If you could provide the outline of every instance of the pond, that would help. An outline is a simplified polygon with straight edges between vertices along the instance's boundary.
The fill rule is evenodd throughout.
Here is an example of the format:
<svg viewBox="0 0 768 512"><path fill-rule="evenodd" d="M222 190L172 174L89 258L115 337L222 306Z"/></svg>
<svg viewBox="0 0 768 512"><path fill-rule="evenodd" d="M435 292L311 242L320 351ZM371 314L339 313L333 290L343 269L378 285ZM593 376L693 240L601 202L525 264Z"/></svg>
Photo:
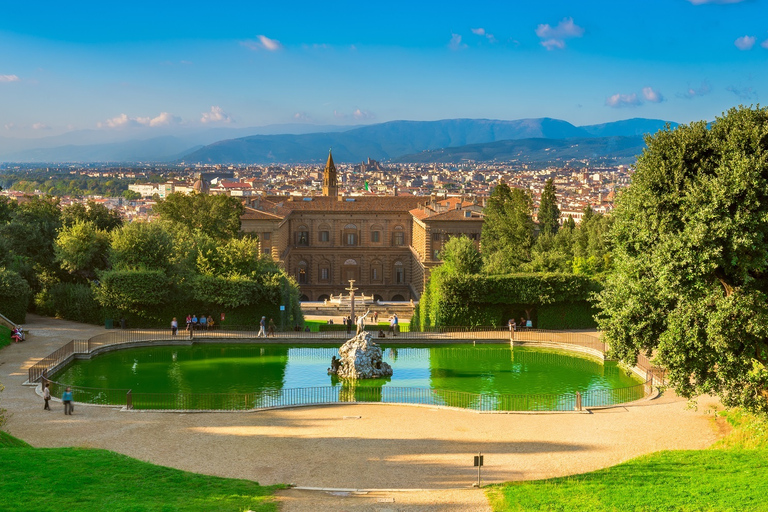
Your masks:
<svg viewBox="0 0 768 512"><path fill-rule="evenodd" d="M510 346L506 344L469 344L396 346L383 344L384 360L394 368L394 377L346 383L326 374L331 357L338 354L338 346L323 345L237 344L212 343L187 346L162 346L124 349L95 356L89 360L76 361L50 379L77 387L75 401L101 403L125 403L124 394L130 388L135 408L208 409L246 409L265 406L344 401L373 401L423 403L493 410L573 409L575 392L584 394L585 405L609 405L643 397L642 382L609 360L605 362L580 354L558 350Z"/></svg>

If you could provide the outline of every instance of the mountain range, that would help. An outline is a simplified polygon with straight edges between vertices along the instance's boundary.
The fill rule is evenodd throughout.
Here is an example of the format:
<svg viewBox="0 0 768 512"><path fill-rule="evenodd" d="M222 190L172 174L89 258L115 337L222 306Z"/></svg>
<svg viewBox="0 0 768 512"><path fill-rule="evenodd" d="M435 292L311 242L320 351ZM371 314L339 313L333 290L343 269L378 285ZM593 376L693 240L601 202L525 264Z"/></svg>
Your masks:
<svg viewBox="0 0 768 512"><path fill-rule="evenodd" d="M43 141L45 146L28 148L18 151L8 151L8 140L0 141L0 160L11 162L162 162L181 161L189 163L324 163L330 147L336 160L342 162L362 161L366 159L408 161L459 161L463 159L484 160L526 159L529 151L534 161L540 161L553 154L575 158L599 157L626 158L635 156L643 148L642 134L655 132L669 124L665 121L638 118L609 123L579 127L565 121L549 118L516 120L454 119L434 121L394 121L357 127L341 126L276 125L266 127L231 129L217 129L165 135L148 139L111 140L90 144L75 144L76 134L66 134ZM80 134L80 140L98 140L99 134L94 131Z"/></svg>

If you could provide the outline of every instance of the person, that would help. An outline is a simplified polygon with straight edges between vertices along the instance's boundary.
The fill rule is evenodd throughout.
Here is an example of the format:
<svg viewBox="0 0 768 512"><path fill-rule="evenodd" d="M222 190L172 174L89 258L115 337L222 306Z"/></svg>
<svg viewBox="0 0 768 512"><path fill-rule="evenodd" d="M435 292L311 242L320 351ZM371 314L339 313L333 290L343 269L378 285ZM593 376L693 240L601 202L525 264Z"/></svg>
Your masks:
<svg viewBox="0 0 768 512"><path fill-rule="evenodd" d="M188 314L186 318L186 329L189 330L190 330L190 326L192 322L192 316Z"/></svg>
<svg viewBox="0 0 768 512"><path fill-rule="evenodd" d="M525 319L525 318L521 316L520 320L519 325L521 329L526 326Z"/></svg>
<svg viewBox="0 0 768 512"><path fill-rule="evenodd" d="M332 356L331 365L331 370L334 372L338 372L340 365L340 360L335 357L337 356Z"/></svg>
<svg viewBox="0 0 768 512"><path fill-rule="evenodd" d="M390 316L388 320L389 324L389 333L395 334L394 333L394 317L392 316Z"/></svg>
<svg viewBox="0 0 768 512"><path fill-rule="evenodd" d="M12 332L11 339L15 342L23 342L24 340L24 335L21 326L17 326Z"/></svg>
<svg viewBox="0 0 768 512"><path fill-rule="evenodd" d="M514 339L516 327L515 319L511 318L508 320L508 325L510 333L510 339Z"/></svg>
<svg viewBox="0 0 768 512"><path fill-rule="evenodd" d="M197 315L193 315L191 319L192 328L195 329L197 329L199 324L198 323L198 318L195 316Z"/></svg>
<svg viewBox="0 0 768 512"><path fill-rule="evenodd" d="M276 326L272 318L269 319L268 330L268 336L270 336L270 334L273 338L275 335Z"/></svg>
<svg viewBox="0 0 768 512"><path fill-rule="evenodd" d="M72 415L73 407L72 403L73 399L73 395L71 389L71 387L67 387L65 391L62 395L62 401L64 405L64 415Z"/></svg>
<svg viewBox="0 0 768 512"><path fill-rule="evenodd" d="M257 337L266 337L266 329L265 331L266 323L266 317L262 316L260 321L259 324L259 331L257 335Z"/></svg>
<svg viewBox="0 0 768 512"><path fill-rule="evenodd" d="M46 410L50 411L49 401L51 397L51 395L48 382L46 383L43 389L44 406L44 410Z"/></svg>
<svg viewBox="0 0 768 512"><path fill-rule="evenodd" d="M526 328L532 328L532 321L530 318L526 320Z"/></svg>
<svg viewBox="0 0 768 512"><path fill-rule="evenodd" d="M207 330L207 319L206 315L201 315L199 319L200 326L200 330Z"/></svg>
<svg viewBox="0 0 768 512"><path fill-rule="evenodd" d="M311 332L310 326L308 325L306 325L304 329L304 332Z"/></svg>
<svg viewBox="0 0 768 512"><path fill-rule="evenodd" d="M395 314L397 313L393 314L394 334L396 337L399 330L399 320L397 314Z"/></svg>
<svg viewBox="0 0 768 512"><path fill-rule="evenodd" d="M212 317L212 316L209 315L207 318L207 326L208 330L213 330L214 328L214 321Z"/></svg>
<svg viewBox="0 0 768 512"><path fill-rule="evenodd" d="M189 338L190 340L193 339L194 335L194 325L192 322L188 322L187 325L186 330L187 328Z"/></svg>
<svg viewBox="0 0 768 512"><path fill-rule="evenodd" d="M176 336L178 328L178 324L177 319L176 317L173 317L171 324L171 326L172 336Z"/></svg>
<svg viewBox="0 0 768 512"><path fill-rule="evenodd" d="M386 336L383 330L381 329L379 329L378 336L380 338L385 338Z"/></svg>
<svg viewBox="0 0 768 512"><path fill-rule="evenodd" d="M334 325L333 319L331 317L328 321L328 325Z"/></svg>
<svg viewBox="0 0 768 512"><path fill-rule="evenodd" d="M351 317L345 317L344 324L345 322L346 329L346 333L349 334L351 333L352 324L352 320Z"/></svg>
<svg viewBox="0 0 768 512"><path fill-rule="evenodd" d="M373 315L373 318L374 324L378 325L378 313L376 310Z"/></svg>

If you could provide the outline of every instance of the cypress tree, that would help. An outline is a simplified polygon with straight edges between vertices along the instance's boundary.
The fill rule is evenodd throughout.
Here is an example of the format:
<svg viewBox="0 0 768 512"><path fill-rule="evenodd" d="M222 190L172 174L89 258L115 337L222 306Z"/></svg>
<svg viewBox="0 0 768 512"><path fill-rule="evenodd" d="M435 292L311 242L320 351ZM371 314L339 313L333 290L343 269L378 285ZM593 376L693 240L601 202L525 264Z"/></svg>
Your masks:
<svg viewBox="0 0 768 512"><path fill-rule="evenodd" d="M541 233L547 233L554 234L557 232L559 225L560 211L557 203L555 186L552 177L546 183L542 194L538 214L538 220Z"/></svg>

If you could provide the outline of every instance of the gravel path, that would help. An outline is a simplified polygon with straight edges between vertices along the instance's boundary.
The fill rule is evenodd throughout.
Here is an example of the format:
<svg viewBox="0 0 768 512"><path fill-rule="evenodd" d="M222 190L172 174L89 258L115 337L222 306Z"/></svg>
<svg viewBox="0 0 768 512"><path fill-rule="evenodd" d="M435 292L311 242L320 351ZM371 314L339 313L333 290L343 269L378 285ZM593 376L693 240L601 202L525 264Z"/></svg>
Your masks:
<svg viewBox="0 0 768 512"><path fill-rule="evenodd" d="M686 407L686 401L670 395L633 405L583 414L484 414L433 408L391 405L340 405L242 413L181 413L125 412L115 408L78 405L73 416L64 416L60 402L52 403L53 412L42 411L42 400L31 387L23 386L27 367L73 338L86 338L105 331L101 328L29 315L28 342L12 345L0 351L0 380L5 386L0 402L12 415L5 429L36 447L82 446L108 449L153 463L201 473L251 479L263 484L290 483L305 487L356 489L468 489L476 478L471 457L481 451L485 456L483 483L546 478L593 471L647 453L668 449L698 449L708 447L718 437L705 412L710 404L702 401L697 412ZM280 494L284 511L321 510L482 510L487 506L482 492L466 490L408 493L342 494L289 490Z"/></svg>

